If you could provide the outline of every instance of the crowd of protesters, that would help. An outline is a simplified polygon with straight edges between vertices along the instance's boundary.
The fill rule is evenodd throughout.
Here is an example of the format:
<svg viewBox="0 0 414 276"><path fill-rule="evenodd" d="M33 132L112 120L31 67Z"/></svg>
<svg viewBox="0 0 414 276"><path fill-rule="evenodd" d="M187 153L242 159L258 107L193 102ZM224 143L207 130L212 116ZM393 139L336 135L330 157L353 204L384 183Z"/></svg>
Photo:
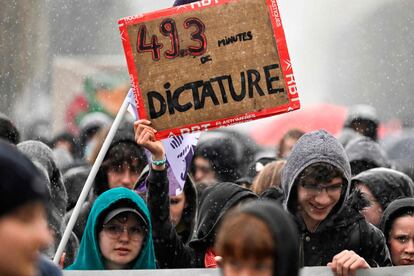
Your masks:
<svg viewBox="0 0 414 276"><path fill-rule="evenodd" d="M342 132L336 137L322 130L305 133L298 129L289 130L272 153L266 157L252 141L240 134L224 129L207 138L201 137L194 153L184 186L178 194L171 195L167 168L166 151L162 142L155 137L156 131L147 120L130 121L124 120L111 143L95 178L92 189L83 205L58 266L51 262L87 178L108 133L112 120L107 115L97 112L86 115L79 124L80 131L78 136L65 131L48 140L41 136L23 140L18 129L6 115L0 114L0 243L0 275L62 275L62 269L79 270L205 268L220 268L224 275L261 275L296 276L302 266L327 266L337 275L355 275L356 270L387 266L414 265L414 201L413 162L414 148L401 148L401 141L414 140L414 135L380 140L378 136L379 119L371 106L357 106L350 110ZM175 5L189 3L193 0L177 0Z"/></svg>
<svg viewBox="0 0 414 276"><path fill-rule="evenodd" d="M357 107L351 110L342 132L336 137L322 130L305 133L298 130L288 131L272 154L265 156L258 148L247 144L253 141L225 129L216 131L214 135L202 135L196 148L182 191L172 196L170 192L165 149L162 142L155 138L156 131L147 120L132 121L125 119L117 131L102 162L89 195L82 208L60 261L60 269L50 262L55 253L79 195L108 131L111 121L102 114L91 114L85 117L79 136L63 133L48 142L43 139L21 141L20 132L6 115L0 115L0 173L3 180L0 186L1 195L0 226L0 275L11 275L61 275L61 269L74 270L195 268L221 268L224 275L297 275L299 268L306 266L329 266L336 275L353 275L359 269L398 265L414 265L414 183L407 164L401 159L392 159L394 145L386 139L379 141L377 134L379 122L372 108ZM414 148L406 147L408 156Z"/></svg>

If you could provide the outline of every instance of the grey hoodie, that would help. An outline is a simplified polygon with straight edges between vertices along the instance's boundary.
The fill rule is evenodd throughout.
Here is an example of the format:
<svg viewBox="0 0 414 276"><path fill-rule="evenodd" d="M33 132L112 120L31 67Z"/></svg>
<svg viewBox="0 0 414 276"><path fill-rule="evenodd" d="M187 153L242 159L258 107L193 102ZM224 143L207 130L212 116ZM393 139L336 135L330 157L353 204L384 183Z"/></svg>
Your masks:
<svg viewBox="0 0 414 276"><path fill-rule="evenodd" d="M47 213L49 225L55 232L55 246L57 246L63 234L64 228L63 218L66 212L67 198L67 193L63 182L61 173L57 166L51 149L45 144L38 141L30 140L18 144L17 147L19 151L23 153L31 160L41 173L43 180L47 185L50 195L50 199L47 205ZM52 258L56 248L49 248L47 254Z"/></svg>
<svg viewBox="0 0 414 276"><path fill-rule="evenodd" d="M342 146L337 139L325 131L320 129L319 131L311 132L304 135L298 140L288 158L282 174L282 185L284 192L284 198L283 205L286 210L288 210L288 203L291 198L291 192L297 178L304 169L313 164L321 162L328 163L343 171L343 177L346 181L338 205L339 207L334 209L338 212L341 211L344 206L349 194L350 188L351 170L347 156Z"/></svg>
<svg viewBox="0 0 414 276"><path fill-rule="evenodd" d="M364 217L360 214L358 208L353 206L349 196L350 190L351 168L344 149L336 138L322 130L304 134L297 142L287 160L282 176L282 186L284 190L284 208L293 214L300 234L300 253L299 260L301 265L308 266L323 266L330 262L335 255L345 250L352 250L362 257L372 266L383 266L391 264L388 250L385 243L385 238L379 230L365 221ZM315 163L328 163L342 171L344 183L339 201L326 219L321 222L315 232L309 232L302 218L297 213L296 208L297 204L296 200L297 196L291 194L296 192L297 178L304 169Z"/></svg>

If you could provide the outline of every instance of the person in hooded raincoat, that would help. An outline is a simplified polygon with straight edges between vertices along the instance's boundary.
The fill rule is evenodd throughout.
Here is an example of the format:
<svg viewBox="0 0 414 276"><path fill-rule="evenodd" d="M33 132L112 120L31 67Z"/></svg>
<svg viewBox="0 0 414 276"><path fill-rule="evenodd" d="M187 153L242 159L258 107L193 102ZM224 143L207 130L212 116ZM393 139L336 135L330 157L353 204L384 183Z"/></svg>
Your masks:
<svg viewBox="0 0 414 276"><path fill-rule="evenodd" d="M389 204L383 215L380 226L386 238L391 255L392 261L394 266L403 265L414 265L414 198L405 198L396 200Z"/></svg>
<svg viewBox="0 0 414 276"><path fill-rule="evenodd" d="M239 155L236 141L229 136L223 135L224 136L218 139L213 138L207 139L198 143L190 168L191 174L197 186L203 183L211 184L219 182L234 182L241 177L239 170Z"/></svg>
<svg viewBox="0 0 414 276"><path fill-rule="evenodd" d="M155 269L156 267L152 235L152 228L150 215L147 207L143 199L134 192L122 187L107 190L107 192L101 194L94 203L88 219L77 257L74 263L66 269L71 270L93 270L116 269ZM134 238L138 231L140 236L136 240ZM121 217L127 212L128 217Z"/></svg>
<svg viewBox="0 0 414 276"><path fill-rule="evenodd" d="M299 259L302 266L324 266L329 265L337 274L352 272L359 268L366 268L370 266L385 266L391 264L389 253L385 243L385 239L381 231L365 221L364 217L359 212L357 206L353 206L349 193L350 189L351 170L348 159L342 146L336 138L324 131L320 130L306 134L299 139L288 159L282 174L282 184L285 194L283 205L294 216L300 235L301 249Z"/></svg>
<svg viewBox="0 0 414 276"><path fill-rule="evenodd" d="M362 212L367 221L378 227L382 217L383 211L387 208L390 203L396 199L406 197L414 197L414 183L409 176L401 172L392 169L384 168L375 168L363 172L352 178L353 185L363 193L370 202L370 207L364 208Z"/></svg>
<svg viewBox="0 0 414 276"><path fill-rule="evenodd" d="M165 151L161 142L155 139L155 130L150 126L150 122L146 120L138 120L135 124L135 132L136 142L146 148L151 152L153 161L147 180L148 188L147 201L153 223L153 233L156 256L159 267L164 268L202 268L217 267L215 259L214 244L217 228L221 219L226 212L233 207L243 202L257 198L257 196L251 191L232 183L223 182L212 185L206 188L201 197L199 202L195 230L195 236L187 245L178 234L170 218L168 191L169 185L165 163Z"/></svg>
<svg viewBox="0 0 414 276"><path fill-rule="evenodd" d="M298 259L299 249L296 227L290 215L272 201L262 200L249 203L226 214L219 228L215 244L216 253L221 257L219 263L224 276L234 276L238 275L253 276L293 276L298 275L299 267Z"/></svg>
<svg viewBox="0 0 414 276"><path fill-rule="evenodd" d="M46 249L45 253L48 257L53 258L64 231L64 217L66 213L67 199L67 194L61 173L57 165L51 149L47 145L39 141L29 140L19 143L17 146L18 150L25 154L34 164L38 169L41 174L43 179L47 186L50 195L46 211L47 211L49 227L54 235L54 244ZM70 263L74 260L79 243L79 241L75 234L72 232L68 243L65 249L65 260L64 262L66 265Z"/></svg>
<svg viewBox="0 0 414 276"><path fill-rule="evenodd" d="M351 168L352 176L354 176L362 172L373 168L382 167L391 167L386 153L378 143L367 137L359 136L349 142L345 148L345 150L349 160Z"/></svg>

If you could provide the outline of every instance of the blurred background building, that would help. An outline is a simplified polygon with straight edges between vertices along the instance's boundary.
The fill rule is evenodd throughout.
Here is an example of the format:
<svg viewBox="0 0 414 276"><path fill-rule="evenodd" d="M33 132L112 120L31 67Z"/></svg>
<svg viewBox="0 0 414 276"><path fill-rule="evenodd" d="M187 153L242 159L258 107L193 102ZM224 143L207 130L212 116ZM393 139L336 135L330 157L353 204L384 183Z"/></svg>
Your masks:
<svg viewBox="0 0 414 276"><path fill-rule="evenodd" d="M64 129L76 132L76 125L85 113L92 111L102 111L110 115L114 115L128 88L129 83L126 65L117 24L119 18L173 6L171 0L122 0L118 1L106 0L1 0L0 19L0 112L5 113L14 120L25 135L29 135L37 125L44 136L50 136ZM413 126L414 50L414 0L366 0L362 1L316 0L278 0L300 96L303 107L326 103L347 107L354 104L369 104L377 108L380 119L384 122L396 120L402 125ZM254 125L267 122L262 120Z"/></svg>

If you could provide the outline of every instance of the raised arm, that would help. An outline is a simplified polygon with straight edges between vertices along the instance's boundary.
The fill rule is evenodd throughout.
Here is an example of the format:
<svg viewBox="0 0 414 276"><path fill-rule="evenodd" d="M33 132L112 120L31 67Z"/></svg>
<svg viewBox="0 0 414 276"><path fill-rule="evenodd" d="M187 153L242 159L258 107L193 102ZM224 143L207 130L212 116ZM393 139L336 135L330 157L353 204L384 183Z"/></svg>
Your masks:
<svg viewBox="0 0 414 276"><path fill-rule="evenodd" d="M156 140L155 135L156 131L150 126L150 122L146 120L139 120L134 124L135 132L135 138L137 143L147 149L151 153L153 162L150 165L150 173L147 182L148 186L147 197L147 203L150 211L153 228L153 237L156 256L158 264L160 268L186 268L195 267L195 255L193 249L185 245L177 233L174 226L170 220L169 191L169 182L167 176L166 164L162 164L165 159L165 151L161 141Z"/></svg>

